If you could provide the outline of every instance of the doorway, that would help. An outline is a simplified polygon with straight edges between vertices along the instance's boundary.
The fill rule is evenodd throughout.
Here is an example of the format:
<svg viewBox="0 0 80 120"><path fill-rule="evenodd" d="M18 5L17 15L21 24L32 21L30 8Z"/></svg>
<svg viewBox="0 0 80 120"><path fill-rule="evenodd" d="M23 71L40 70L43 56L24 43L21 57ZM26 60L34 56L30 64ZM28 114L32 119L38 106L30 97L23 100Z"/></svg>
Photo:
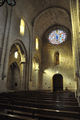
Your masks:
<svg viewBox="0 0 80 120"><path fill-rule="evenodd" d="M53 91L63 91L63 76L60 74L55 74L53 77Z"/></svg>

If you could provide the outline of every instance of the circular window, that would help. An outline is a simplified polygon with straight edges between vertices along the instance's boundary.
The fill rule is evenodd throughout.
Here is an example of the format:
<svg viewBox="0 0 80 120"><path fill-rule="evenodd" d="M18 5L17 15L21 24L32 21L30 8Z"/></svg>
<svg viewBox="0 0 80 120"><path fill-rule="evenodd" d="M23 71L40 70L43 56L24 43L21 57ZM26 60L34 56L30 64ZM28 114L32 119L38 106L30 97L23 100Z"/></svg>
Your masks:
<svg viewBox="0 0 80 120"><path fill-rule="evenodd" d="M51 44L56 44L57 45L63 43L66 39L67 35L65 31L60 29L55 29L57 30L54 30L49 34L48 39Z"/></svg>

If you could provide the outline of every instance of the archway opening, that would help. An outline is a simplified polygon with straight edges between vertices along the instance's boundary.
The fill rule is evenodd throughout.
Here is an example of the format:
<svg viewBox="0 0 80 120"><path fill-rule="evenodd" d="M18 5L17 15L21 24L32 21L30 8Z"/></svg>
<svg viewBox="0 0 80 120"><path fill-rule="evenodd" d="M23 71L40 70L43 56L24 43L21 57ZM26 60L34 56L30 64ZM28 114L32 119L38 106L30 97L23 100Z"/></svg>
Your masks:
<svg viewBox="0 0 80 120"><path fill-rule="evenodd" d="M7 83L7 88L10 90L25 90L29 87L27 87L27 83L26 79L27 75L26 77L27 71L26 72L27 68L27 64L26 62L27 58L27 55L26 50L23 44L22 43L22 42L17 43L17 42L13 44L10 50L9 59L8 68Z"/></svg>
<svg viewBox="0 0 80 120"><path fill-rule="evenodd" d="M53 77L53 91L63 91L63 76L60 74L55 74Z"/></svg>

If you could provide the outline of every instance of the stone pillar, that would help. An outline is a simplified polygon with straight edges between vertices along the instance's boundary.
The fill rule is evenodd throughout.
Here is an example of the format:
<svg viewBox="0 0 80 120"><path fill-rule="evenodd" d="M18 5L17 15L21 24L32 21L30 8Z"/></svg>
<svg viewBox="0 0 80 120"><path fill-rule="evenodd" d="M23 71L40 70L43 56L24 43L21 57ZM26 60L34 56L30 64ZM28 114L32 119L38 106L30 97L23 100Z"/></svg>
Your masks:
<svg viewBox="0 0 80 120"><path fill-rule="evenodd" d="M78 50L78 56L77 59L78 57L77 63L78 61L78 73L77 77L78 75L77 88L77 97L79 105L80 105L80 0L77 0L77 13L78 25L78 29L77 27L78 31L78 37L77 42L78 42L77 46Z"/></svg>
<svg viewBox="0 0 80 120"><path fill-rule="evenodd" d="M8 13L7 16L6 25L5 29L4 40L2 52L1 62L0 73L0 81L1 85L0 88L0 92L5 91L6 91L6 85L7 73L8 61L9 51L8 47L9 43L9 35L11 23L12 13L12 7L9 7L7 6L8 11L6 12Z"/></svg>
<svg viewBox="0 0 80 120"><path fill-rule="evenodd" d="M20 69L21 67L21 72L20 73L21 77L20 90L25 90L26 92L27 88L27 84L26 77L27 77L26 72L26 62L21 62L21 63L20 67L21 65Z"/></svg>
<svg viewBox="0 0 80 120"><path fill-rule="evenodd" d="M78 10L78 1L74 0L71 0L70 3L71 15L72 29L72 47L73 55L74 69L74 79L77 80L76 73L78 73L78 65L79 67L78 58L78 40L79 26L79 21L78 17L79 19ZM76 92L75 91L75 93L76 93Z"/></svg>
<svg viewBox="0 0 80 120"><path fill-rule="evenodd" d="M73 53L74 67L74 77L76 81L77 79L77 89L76 94L75 94L80 105L80 7L79 9L80 5L80 0L71 0L70 4L71 6L70 5L71 9L71 13L72 25L72 43Z"/></svg>
<svg viewBox="0 0 80 120"><path fill-rule="evenodd" d="M43 89L43 84L42 86L43 82L43 69L41 64L40 62L39 72L38 76L39 74L38 81L38 89L41 90Z"/></svg>

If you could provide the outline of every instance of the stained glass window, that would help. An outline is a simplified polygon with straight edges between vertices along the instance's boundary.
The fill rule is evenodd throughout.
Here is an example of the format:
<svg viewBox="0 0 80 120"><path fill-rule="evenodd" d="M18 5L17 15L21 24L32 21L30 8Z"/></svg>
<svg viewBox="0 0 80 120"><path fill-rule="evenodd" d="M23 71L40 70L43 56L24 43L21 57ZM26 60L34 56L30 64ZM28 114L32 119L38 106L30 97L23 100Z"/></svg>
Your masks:
<svg viewBox="0 0 80 120"><path fill-rule="evenodd" d="M67 36L65 31L58 29L56 30L54 30L49 34L48 39L50 42L50 43L54 44L58 44L57 45L64 42L65 41Z"/></svg>

